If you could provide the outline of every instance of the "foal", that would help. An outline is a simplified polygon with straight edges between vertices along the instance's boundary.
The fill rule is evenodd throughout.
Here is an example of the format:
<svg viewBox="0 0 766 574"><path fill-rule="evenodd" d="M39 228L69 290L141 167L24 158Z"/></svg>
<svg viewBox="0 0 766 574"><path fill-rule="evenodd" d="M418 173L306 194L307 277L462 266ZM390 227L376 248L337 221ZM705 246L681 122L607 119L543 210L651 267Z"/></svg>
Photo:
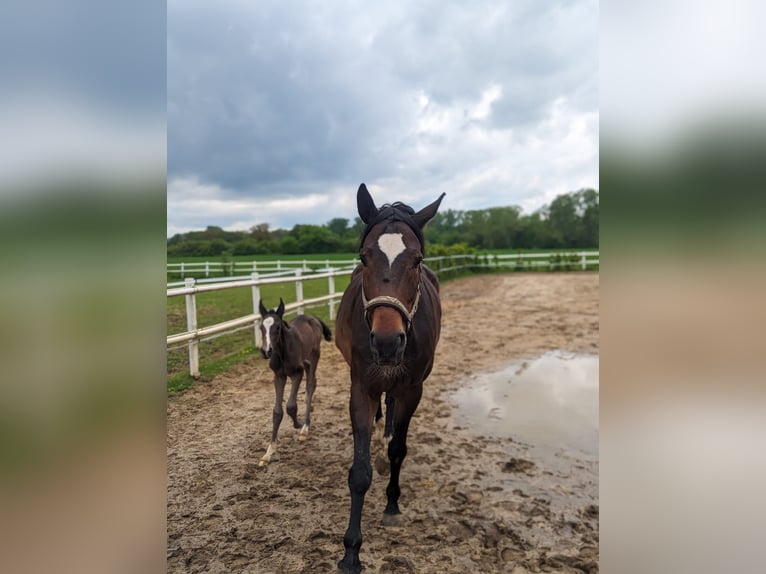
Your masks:
<svg viewBox="0 0 766 574"><path fill-rule="evenodd" d="M311 404L316 385L316 370L320 355L320 345L322 337L329 342L332 338L331 330L318 318L307 315L299 315L289 323L283 322L284 304L281 298L277 310L267 310L259 300L259 309L262 319L260 328L262 341L260 350L263 357L269 360L269 365L275 376L274 381L276 397L273 413L273 424L271 440L266 452L259 462L260 467L267 465L276 451L278 430L283 417L283 396L287 378L291 378L291 389L286 408L295 428L301 428L298 440L306 440L309 432L311 413ZM306 406L305 423L301 423L297 417L297 394L304 372L306 376Z"/></svg>

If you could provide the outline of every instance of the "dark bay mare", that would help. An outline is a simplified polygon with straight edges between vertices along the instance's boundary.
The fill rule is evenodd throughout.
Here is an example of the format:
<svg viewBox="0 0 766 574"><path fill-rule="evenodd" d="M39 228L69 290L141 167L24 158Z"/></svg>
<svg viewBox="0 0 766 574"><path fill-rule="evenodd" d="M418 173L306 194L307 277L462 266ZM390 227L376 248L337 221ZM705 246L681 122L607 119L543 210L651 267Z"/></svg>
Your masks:
<svg viewBox="0 0 766 574"><path fill-rule="evenodd" d="M266 452L259 462L260 467L267 465L276 451L278 430L283 417L283 396L287 378L291 379L291 389L286 408L295 428L301 428L298 440L306 440L309 432L311 413L311 404L316 385L316 370L320 355L320 346L322 338L328 341L332 339L332 332L320 319L307 315L299 315L288 324L283 320L284 303L280 297L280 303L276 310L268 310L264 307L263 302L259 300L259 309L261 316L261 353L264 358L269 360L269 365L274 374L274 381L276 397L273 412L273 424L271 440ZM297 395L304 372L306 377L306 404L305 423L301 423L297 417Z"/></svg>
<svg viewBox="0 0 766 574"><path fill-rule="evenodd" d="M423 383L432 370L435 349L440 335L441 313L438 281L434 273L422 263L424 255L423 227L436 213L444 195L418 212L401 203L376 207L365 185L361 183L357 195L358 212L366 227L362 234L360 253L361 264L353 273L350 284L343 294L336 321L336 344L350 367L351 382L350 413L354 444L354 456L348 479L351 501L349 525L344 537L345 555L338 565L343 572L357 573L363 570L358 555L362 543L361 520L364 497L371 483L370 441L375 420L381 416L381 396L386 393L386 435L391 437L388 448L390 479L386 490L387 502L384 515L400 515L398 503L400 469L407 452L406 439L410 421L421 399Z"/></svg>

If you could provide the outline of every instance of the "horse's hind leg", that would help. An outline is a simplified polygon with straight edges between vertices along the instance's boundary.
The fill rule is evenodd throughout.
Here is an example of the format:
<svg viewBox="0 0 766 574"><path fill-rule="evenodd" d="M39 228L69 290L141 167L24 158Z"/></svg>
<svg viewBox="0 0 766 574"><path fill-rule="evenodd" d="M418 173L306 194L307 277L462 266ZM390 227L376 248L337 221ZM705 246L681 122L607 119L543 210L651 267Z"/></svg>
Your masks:
<svg viewBox="0 0 766 574"><path fill-rule="evenodd" d="M300 370L297 374L291 375L291 388L286 407L287 413L293 421L294 428L301 428L302 424L297 417L297 395L302 377L303 373Z"/></svg>
<svg viewBox="0 0 766 574"><path fill-rule="evenodd" d="M313 396L316 388L316 363L312 364L307 363L305 367L306 381L306 409L305 420L297 440L305 441L308 437L311 420L311 408Z"/></svg>
<svg viewBox="0 0 766 574"><path fill-rule="evenodd" d="M274 384L275 386L275 405L273 411L273 423L271 441L264 456L260 459L259 466L263 466L268 465L273 455L277 451L277 440L278 430L283 417L283 409L282 409L284 390L286 383L286 377L275 376Z"/></svg>
<svg viewBox="0 0 766 574"><path fill-rule="evenodd" d="M401 466L407 453L407 435L410 421L416 409L422 394L422 383L413 388L407 396L399 397L394 401L393 428L393 435L389 443L388 453L391 473L386 491L387 503L384 514L391 521L390 517L401 514L398 504L400 493L399 481Z"/></svg>

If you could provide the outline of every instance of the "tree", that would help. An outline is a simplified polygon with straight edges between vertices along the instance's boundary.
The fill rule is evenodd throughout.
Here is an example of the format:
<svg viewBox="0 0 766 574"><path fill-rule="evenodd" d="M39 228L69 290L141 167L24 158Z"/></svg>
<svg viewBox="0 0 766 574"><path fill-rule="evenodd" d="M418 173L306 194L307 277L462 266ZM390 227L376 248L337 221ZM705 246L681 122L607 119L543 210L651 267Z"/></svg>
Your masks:
<svg viewBox="0 0 766 574"><path fill-rule="evenodd" d="M592 189L585 189L578 192L583 210L582 217L583 230L582 243L582 247L599 247L599 195L597 191Z"/></svg>
<svg viewBox="0 0 766 574"><path fill-rule="evenodd" d="M549 208L549 216L548 220L552 231L557 243L556 247L578 247L578 241L581 236L581 221L577 213L577 209L578 203L576 197L572 194L563 194L556 197L551 204Z"/></svg>
<svg viewBox="0 0 766 574"><path fill-rule="evenodd" d="M340 237L344 237L349 229L349 220L344 218L334 218L325 225L331 232Z"/></svg>
<svg viewBox="0 0 766 574"><path fill-rule="evenodd" d="M259 223L250 227L250 234L253 239L260 241L268 241L271 236L268 223Z"/></svg>

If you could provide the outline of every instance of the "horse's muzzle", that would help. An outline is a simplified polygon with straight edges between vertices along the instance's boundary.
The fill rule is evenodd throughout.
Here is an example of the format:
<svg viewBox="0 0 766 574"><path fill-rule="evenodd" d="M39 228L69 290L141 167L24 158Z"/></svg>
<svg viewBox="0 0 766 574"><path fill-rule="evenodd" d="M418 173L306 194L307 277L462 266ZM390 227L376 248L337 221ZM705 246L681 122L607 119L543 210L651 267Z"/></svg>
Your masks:
<svg viewBox="0 0 766 574"><path fill-rule="evenodd" d="M264 359L270 359L272 353L272 349L268 349L260 348L260 350L261 354Z"/></svg>
<svg viewBox="0 0 766 574"><path fill-rule="evenodd" d="M395 365L401 363L406 345L406 334L402 331L389 334L380 334L373 331L370 334L370 345L373 358L375 362L384 365Z"/></svg>

